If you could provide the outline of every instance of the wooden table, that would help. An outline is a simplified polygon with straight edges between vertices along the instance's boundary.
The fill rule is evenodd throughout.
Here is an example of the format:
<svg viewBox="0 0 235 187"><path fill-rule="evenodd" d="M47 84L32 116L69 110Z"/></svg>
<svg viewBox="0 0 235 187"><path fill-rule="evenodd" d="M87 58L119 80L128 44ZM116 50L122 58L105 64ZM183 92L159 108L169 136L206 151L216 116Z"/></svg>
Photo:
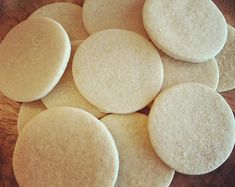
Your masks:
<svg viewBox="0 0 235 187"><path fill-rule="evenodd" d="M21 103L16 102L6 98L0 92L0 187L14 187L18 186L15 180L14 174L12 168L12 156L15 143L18 135L17 134L16 124L18 112L20 107ZM235 149L232 154L228 160L219 168L213 172L209 174L200 176L188 176L177 173L176 174L173 181L171 185L173 187L186 187L190 186L205 187L205 186L212 187L212 186L219 187L225 186L230 187L235 187ZM27 16L39 7L45 4L58 1L59 0L0 0L0 42L6 34L10 29L21 21L27 18ZM218 6L224 14L229 24L235 27L235 0L213 0ZM226 99L235 113L235 90L221 94L226 98ZM66 0L69 2L78 3L76 4L82 5L83 0Z"/></svg>

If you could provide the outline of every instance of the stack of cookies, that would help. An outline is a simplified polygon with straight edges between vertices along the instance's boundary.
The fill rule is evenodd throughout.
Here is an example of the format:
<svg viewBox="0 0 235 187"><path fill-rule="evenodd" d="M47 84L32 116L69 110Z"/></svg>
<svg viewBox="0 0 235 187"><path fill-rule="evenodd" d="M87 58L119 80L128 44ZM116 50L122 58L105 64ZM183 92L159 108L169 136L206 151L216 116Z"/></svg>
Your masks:
<svg viewBox="0 0 235 187"><path fill-rule="evenodd" d="M138 187L169 186L174 176L175 171L189 175L199 175L208 173L219 167L227 160L233 149L235 141L235 123L233 113L226 101L218 92L228 91L235 88L235 29L227 24L223 15L211 0L85 0L83 7L70 3L62 2L45 5L31 14L28 19L14 27L6 36L0 45L0 90L6 97L19 102L23 102L19 113L17 126L19 135L13 155L13 168L18 184L23 187L61 186L98 187ZM145 107L150 108L150 112L138 112Z"/></svg>

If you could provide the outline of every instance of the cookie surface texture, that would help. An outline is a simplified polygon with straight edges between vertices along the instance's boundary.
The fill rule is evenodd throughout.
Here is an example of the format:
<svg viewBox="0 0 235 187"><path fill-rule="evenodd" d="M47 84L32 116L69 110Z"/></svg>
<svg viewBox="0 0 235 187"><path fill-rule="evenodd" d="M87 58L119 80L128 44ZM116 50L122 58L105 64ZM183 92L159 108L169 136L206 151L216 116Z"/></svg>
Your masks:
<svg viewBox="0 0 235 187"><path fill-rule="evenodd" d="M217 63L215 59L212 59L206 62L202 63L191 63L179 60L176 60L172 58L165 54L162 54L161 57L163 65L164 73L164 78L162 88L162 90L173 86L177 84L183 83L190 82L200 83L208 86L215 90L216 90L218 85L219 79L219 72Z"/></svg>
<svg viewBox="0 0 235 187"><path fill-rule="evenodd" d="M42 101L47 108L51 108L55 107L64 106L74 107L82 109L92 114L98 118L99 118L105 115L105 113L100 112L97 108L86 100L79 92L74 82L72 74L72 62L74 54L82 42L83 41L76 41L72 42L72 48L71 53L70 60L64 74L59 82L55 87L46 97L42 98Z"/></svg>
<svg viewBox="0 0 235 187"><path fill-rule="evenodd" d="M119 173L117 181L115 185L117 187L127 186L132 187L141 187L143 186L148 187L157 186L161 187L165 186L169 186L173 178L174 174L174 170L170 168L162 162L159 158L155 153L150 143L148 134L147 121L148 119L146 115L138 113L133 113L135 114L123 115L111 114L104 117L101 120L107 127L110 131L113 137L118 149L120 161L120 166Z"/></svg>
<svg viewBox="0 0 235 187"><path fill-rule="evenodd" d="M14 171L17 181L20 186L32 186L36 187L45 186L49 186L54 187L58 186L65 187L69 186L73 187L82 186L86 187L95 186L111 187L114 186L117 176L119 164L118 153L113 139L110 133L104 124L90 114L82 110L70 107L56 107L58 108L49 109L39 114L29 122L20 135L17 141L13 156L13 165Z"/></svg>
<svg viewBox="0 0 235 187"><path fill-rule="evenodd" d="M34 117L38 114L46 110L46 108L40 100L36 101L27 103L22 103L18 116L17 123L18 134L21 133L21 132L27 123Z"/></svg>
<svg viewBox="0 0 235 187"><path fill-rule="evenodd" d="M54 3L46 5L38 9L31 14L29 18L40 17L48 17L56 21L62 25L68 34L71 41L78 40L83 40L87 38L88 34L83 24L82 17L82 9L83 8L78 5L72 3L64 2L56 2L58 3Z"/></svg>
<svg viewBox="0 0 235 187"><path fill-rule="evenodd" d="M161 87L163 79L163 69L161 60L157 50L147 39L133 32L115 29L111 29L109 30L101 31L91 36L81 44L76 53L73 60L73 75L76 85L81 93L87 100L100 109L105 112L112 113L131 113L143 108L157 95Z"/></svg>
<svg viewBox="0 0 235 187"><path fill-rule="evenodd" d="M233 114L229 106L226 102L223 97L209 87L195 83L185 83L165 90L156 98L149 115L148 128L151 142L155 151L164 162L172 168L181 173L193 175L205 174L214 170L224 163L233 150L235 137L235 123Z"/></svg>
<svg viewBox="0 0 235 187"><path fill-rule="evenodd" d="M22 22L13 28L5 37L0 46L0 89L4 95L14 100L22 102L28 102L40 99L49 93L59 81L66 67L69 60L71 45L68 37L62 26L53 20L46 18L33 18Z"/></svg>
<svg viewBox="0 0 235 187"><path fill-rule="evenodd" d="M233 26L228 25L228 36L227 41L225 46L221 52L216 58L218 64L220 75L219 84L217 90L217 91L221 92L231 90L235 88L235 28L231 27Z"/></svg>
<svg viewBox="0 0 235 187"><path fill-rule="evenodd" d="M140 34L143 36L149 38L144 28L142 18L142 9L144 4L144 0L95 0L97 1L90 0L86 0L83 6L83 18L84 24L87 30L91 35L99 31L107 29L122 29L132 31Z"/></svg>
<svg viewBox="0 0 235 187"><path fill-rule="evenodd" d="M146 0L143 9L143 20L145 28L154 44L168 55L176 59L192 62L204 62L216 56L222 49L226 41L227 35L227 26L226 21L223 15L211 0L196 0L198 1L190 0Z"/></svg>

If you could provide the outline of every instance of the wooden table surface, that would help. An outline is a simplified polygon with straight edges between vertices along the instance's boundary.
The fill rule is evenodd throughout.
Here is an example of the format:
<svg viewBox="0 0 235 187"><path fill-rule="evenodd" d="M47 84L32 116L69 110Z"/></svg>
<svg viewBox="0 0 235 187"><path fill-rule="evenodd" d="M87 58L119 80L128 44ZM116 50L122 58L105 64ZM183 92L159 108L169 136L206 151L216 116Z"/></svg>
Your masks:
<svg viewBox="0 0 235 187"><path fill-rule="evenodd" d="M18 186L15 180L14 174L12 168L12 156L17 136L16 122L18 113L21 103L16 102L6 98L0 92L0 187L14 187ZM201 187L220 187L224 186L229 187L235 187L235 149L230 157L221 167L214 171L206 175L196 176L187 176L182 174L176 173L173 181L171 185L173 187L186 187L190 186ZM34 10L43 5L53 2L59 1L61 0L0 0L0 42L6 34L10 29L21 21L27 18ZM227 22L233 26L235 26L235 0L213 0L224 14L227 20ZM235 90L233 90L222 94L228 102L235 113ZM68 2L78 3L76 4L82 5L83 0L65 0Z"/></svg>

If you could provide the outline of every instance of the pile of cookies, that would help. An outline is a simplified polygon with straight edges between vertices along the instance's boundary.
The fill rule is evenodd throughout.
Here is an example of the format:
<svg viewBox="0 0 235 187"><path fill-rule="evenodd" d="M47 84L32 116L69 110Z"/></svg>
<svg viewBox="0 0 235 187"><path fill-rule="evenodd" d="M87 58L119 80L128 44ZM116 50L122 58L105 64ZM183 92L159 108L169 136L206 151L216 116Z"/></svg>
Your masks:
<svg viewBox="0 0 235 187"><path fill-rule="evenodd" d="M232 111L222 96L218 92L226 91L235 88L235 29L227 24L223 15L211 0L95 0L85 0L83 8L77 5L63 2L46 5L33 12L28 19L19 24L10 31L0 45L0 91L9 98L23 103L20 110L17 124L19 135L13 155L13 168L19 186L31 186L36 187L51 186L110 187L114 186L127 187L138 187L169 186L176 171L187 175L199 175L211 172L223 164L232 152L235 141L235 123ZM137 112L146 107L151 108L148 115Z"/></svg>

